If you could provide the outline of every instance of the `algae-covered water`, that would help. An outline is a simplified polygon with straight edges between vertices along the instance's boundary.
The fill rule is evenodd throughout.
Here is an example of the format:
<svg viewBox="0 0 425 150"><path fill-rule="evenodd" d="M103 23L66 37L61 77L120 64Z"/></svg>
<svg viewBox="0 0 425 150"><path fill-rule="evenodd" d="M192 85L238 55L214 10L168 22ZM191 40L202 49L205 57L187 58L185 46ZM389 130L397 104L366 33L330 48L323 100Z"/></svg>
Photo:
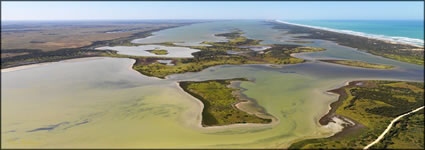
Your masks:
<svg viewBox="0 0 425 150"><path fill-rule="evenodd" d="M2 122L2 148L150 148L270 148L274 147L285 148L295 141L307 138L330 136L337 131L319 125L318 120L329 110L329 104L337 99L336 95L326 93L326 91L344 85L346 81L365 79L389 79L423 81L423 67L394 61L366 54L325 41L315 41L316 46L325 47L329 50L318 55L306 54L298 55L313 60L318 57L344 58L389 64L397 66L395 70L377 70L356 68L314 61L302 64L278 66L258 65L226 65L213 67L197 72L172 75L164 80L145 76L131 69L134 60L123 58L87 58L56 62L9 72L2 72L1 118ZM238 78L245 77L254 80L254 82L241 82L240 87L247 89L244 94L253 99L270 114L279 120L269 125L241 125L225 127L204 128L200 126L200 117L202 106L198 101L177 87L177 81ZM275 30L261 21L226 21L221 22L204 23L160 31L151 38L155 39L160 35L170 41L176 41L179 28L188 32L192 26L201 34L193 38L208 37L201 40L209 40L211 33L220 33L236 28L243 30L247 37L266 40L263 43L285 43L284 39L294 38L283 31ZM186 39L194 44L198 42L187 35Z"/></svg>

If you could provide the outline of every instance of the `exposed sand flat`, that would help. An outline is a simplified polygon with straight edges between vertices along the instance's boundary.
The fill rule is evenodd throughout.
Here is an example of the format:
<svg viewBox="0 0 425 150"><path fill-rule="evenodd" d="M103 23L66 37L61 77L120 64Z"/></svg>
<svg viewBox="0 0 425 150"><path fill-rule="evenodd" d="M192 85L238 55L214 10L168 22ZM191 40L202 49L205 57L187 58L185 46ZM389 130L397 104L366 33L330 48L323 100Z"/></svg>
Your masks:
<svg viewBox="0 0 425 150"><path fill-rule="evenodd" d="M344 127L345 126L350 125L348 126L353 126L354 124L355 123L351 121L344 118L345 119L337 117L333 117L332 120L334 122L330 122L326 125L323 127L329 129L335 133L337 133L343 131Z"/></svg>
<svg viewBox="0 0 425 150"><path fill-rule="evenodd" d="M141 45L139 46L125 46L105 47L100 47L95 49L98 50L113 50L118 51L118 54L128 55L137 56L143 56L158 57L179 58L191 58L193 57L192 53L197 52L200 50L183 47L172 47L157 45ZM155 49L160 49L165 50L169 53L165 55L157 55L146 50L153 50Z"/></svg>

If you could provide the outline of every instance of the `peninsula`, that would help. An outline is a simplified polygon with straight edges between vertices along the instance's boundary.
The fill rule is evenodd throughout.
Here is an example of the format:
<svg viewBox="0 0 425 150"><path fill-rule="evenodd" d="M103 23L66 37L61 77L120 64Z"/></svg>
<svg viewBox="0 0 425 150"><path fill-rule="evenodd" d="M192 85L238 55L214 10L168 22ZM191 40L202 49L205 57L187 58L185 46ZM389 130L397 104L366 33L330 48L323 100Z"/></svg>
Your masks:
<svg viewBox="0 0 425 150"><path fill-rule="evenodd" d="M235 124L256 123L268 123L272 122L272 119L259 117L253 114L248 113L243 111L238 108L236 104L241 103L240 97L236 96L235 92L240 92L240 90L235 88L230 87L231 82L239 81L250 81L241 77L236 79L219 80L195 81L187 81L179 82L179 86L186 92L198 99L203 103L204 107L202 113L202 126L219 126Z"/></svg>
<svg viewBox="0 0 425 150"><path fill-rule="evenodd" d="M381 64L374 64L361 61L345 60L319 60L321 61L329 63L331 63L343 65L355 67L365 68L374 69L391 69L395 67L393 66Z"/></svg>
<svg viewBox="0 0 425 150"><path fill-rule="evenodd" d="M333 118L336 117L349 122L345 124L343 131L327 138L317 139L310 139L297 142L291 145L290 149L297 149L301 148L312 149L337 149L351 147L349 148L361 149L376 139L385 130L392 120L398 116L424 106L424 82L385 81L372 80L368 81L355 81L351 82L346 86L329 91L340 95L339 100L331 104L332 110L318 121L323 125L327 125L329 122L333 122ZM398 125L390 134L382 143L375 145L376 148L402 148L406 145L416 149L424 149L423 126L419 127L420 123L423 125L424 119L418 116L423 115L423 109L420 113L411 114L404 123L402 122L399 124L405 124L405 127ZM416 128L406 128L408 122L414 122L408 125ZM423 132L414 132L419 130Z"/></svg>
<svg viewBox="0 0 425 150"><path fill-rule="evenodd" d="M103 56L108 53L116 53L113 51L105 51L93 50L98 47L122 45L130 44L133 39L144 38L152 35L152 32L192 24L196 22L172 23L154 23L150 25L144 24L138 25L138 28L132 28L136 23L123 24L117 27L113 22L109 23L105 23L100 27L95 25L91 26L79 25L81 24L70 22L62 26L69 26L60 28L53 27L48 23L38 25L34 25L34 27L39 28L40 32L29 30L25 28L10 26L2 30L1 67L2 69L25 65L59 61L69 59L89 57ZM37 39L39 41L34 41L33 39ZM25 36L21 36L21 34L25 34ZM116 32L117 29L121 32ZM30 30L32 26L29 25Z"/></svg>
<svg viewBox="0 0 425 150"><path fill-rule="evenodd" d="M281 44L265 45L259 44L261 40L248 39L240 34L244 34L238 30L230 33L217 34L216 36L224 36L230 40L226 42L203 42L203 44L207 44L212 46L191 46L188 48L198 49L202 51L192 53L193 58L158 58L130 56L126 56L113 53L109 53L103 56L116 57L127 57L136 59L136 63L134 64L133 69L145 75L164 79L167 75L189 72L197 72L212 66L229 64L229 65L252 64L293 64L305 62L305 60L291 56L292 53L313 52L324 51L324 48L306 47L298 45L285 45ZM157 60L172 60L173 65L165 65L157 62ZM179 46L168 42L167 41L166 46ZM156 43L154 44L163 45L160 43Z"/></svg>
<svg viewBox="0 0 425 150"><path fill-rule="evenodd" d="M301 26L285 23L273 21L274 22L266 22L274 27L272 28L286 30L292 34L303 34L302 36L298 36L297 38L306 39L316 39L332 41L342 45L358 49L374 55L381 56L387 58L409 63L420 65L424 65L424 47L406 44L395 43L376 39L369 38L353 35L335 32L319 29Z"/></svg>

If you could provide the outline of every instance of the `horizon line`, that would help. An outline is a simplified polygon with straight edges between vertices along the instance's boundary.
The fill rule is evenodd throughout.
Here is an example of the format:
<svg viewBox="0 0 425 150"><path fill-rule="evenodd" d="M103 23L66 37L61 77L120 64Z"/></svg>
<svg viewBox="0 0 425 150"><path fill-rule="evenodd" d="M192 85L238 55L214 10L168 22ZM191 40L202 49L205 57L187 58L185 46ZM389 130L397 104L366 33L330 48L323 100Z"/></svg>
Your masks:
<svg viewBox="0 0 425 150"><path fill-rule="evenodd" d="M424 21L424 19L61 19L49 20L51 19L43 20L31 20L33 19L24 20L18 19L20 20L7 20L1 19L2 23L4 21L137 21L150 20L154 21L165 20L170 20L177 21L182 20L180 21L193 20L327 20L325 21L332 20L349 20L353 21L357 20L362 21L366 20L368 21L377 20L382 21L389 20L387 21L396 20L411 20Z"/></svg>

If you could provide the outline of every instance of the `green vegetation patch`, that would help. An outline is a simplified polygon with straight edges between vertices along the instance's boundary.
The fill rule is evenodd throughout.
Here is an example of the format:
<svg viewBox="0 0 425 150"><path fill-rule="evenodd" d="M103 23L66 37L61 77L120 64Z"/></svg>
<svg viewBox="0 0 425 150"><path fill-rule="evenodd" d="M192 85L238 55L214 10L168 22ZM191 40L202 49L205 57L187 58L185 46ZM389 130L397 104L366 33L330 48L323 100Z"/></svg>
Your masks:
<svg viewBox="0 0 425 150"><path fill-rule="evenodd" d="M409 54L401 55L397 54L379 53L372 53L374 54L388 58L396 60L413 64L424 65L424 57L423 50L419 52L410 52L413 54Z"/></svg>
<svg viewBox="0 0 425 150"><path fill-rule="evenodd" d="M10 54L19 53L27 53L23 55L18 55L13 57L1 58L1 65L2 69L12 67L24 65L40 63L47 62L51 62L69 59L86 57L105 56L116 56L116 52L103 50L104 51L93 50L98 47L109 46L116 46L120 45L124 46L137 46L141 44L137 44L131 43L131 40L138 38L142 38L153 35L150 33L153 32L158 31L162 29L171 28L169 27L162 28L145 31L140 32L132 34L131 36L118 38L117 39L97 41L93 42L90 45L76 48L66 48L60 49L53 51L45 51L34 49L7 49L9 50L4 49L0 52L5 53L12 53ZM123 55L119 56L122 57Z"/></svg>
<svg viewBox="0 0 425 150"><path fill-rule="evenodd" d="M243 64L247 63L251 64L262 63L255 61L250 61L245 59L241 56L231 56L216 54L218 55L211 54L212 56L208 58L201 57L189 58L166 58L173 61L175 65L171 66L158 63L154 61L148 61L152 58L142 57L135 58L136 62L133 68L137 71L143 74L148 76L152 76L160 78L164 78L169 75L174 74L189 72L197 72L209 67L218 65L231 64Z"/></svg>
<svg viewBox="0 0 425 150"><path fill-rule="evenodd" d="M152 76L160 78L164 78L169 75L174 74L189 72L197 72L209 67L219 65L223 65L258 64L292 64L301 63L306 60L296 58L289 55L293 53L306 52L321 51L325 49L320 48L302 47L283 45L275 45L275 46L267 50L259 52L252 51L247 53L235 55L229 54L224 51L211 51L205 50L193 53L194 58L167 58L174 61L175 66L166 65L158 63L151 61L145 61L148 59L145 57L133 57L137 60L133 68L137 71L148 76Z"/></svg>
<svg viewBox="0 0 425 150"><path fill-rule="evenodd" d="M145 50L156 55L167 55L168 53L168 51L166 50L159 49L156 49L152 50Z"/></svg>
<svg viewBox="0 0 425 150"><path fill-rule="evenodd" d="M288 31L293 34L307 34L304 36L300 36L296 38L317 39L333 41L341 45L359 49L360 50L365 51L374 55L380 56L404 62L420 65L424 65L424 48L412 45L403 44L397 43L393 43L386 41L364 37L340 33L318 29L279 23L274 23L268 22L273 25L275 29L283 29Z"/></svg>
<svg viewBox="0 0 425 150"><path fill-rule="evenodd" d="M272 47L262 51L253 51L248 48L239 48L242 46L259 46L258 43L262 40L252 40L241 36L242 32L238 31L228 33L218 34L216 36L224 36L232 40L225 42L211 42L212 46L191 46L188 48L193 48L202 50L191 54L194 58L174 58L138 56L131 56L118 54L109 52L102 55L102 56L126 58L133 58L137 62L133 65L133 69L147 76L151 76L164 79L167 75L189 72L197 72L209 67L220 65L260 64L293 64L305 62L305 60L297 58L291 56L292 53L311 52L323 51L323 48L305 47L297 45L284 45L280 44L266 45ZM172 46L187 47L187 46L176 45L171 42L165 42L163 43L155 43L155 44L167 46ZM155 60L161 60L163 59L172 60L173 65L168 65L160 63ZM160 50L154 50L150 51L159 54L164 54L164 52ZM228 53L228 51L240 51L244 53L232 54Z"/></svg>
<svg viewBox="0 0 425 150"><path fill-rule="evenodd" d="M344 133L344 131L337 136L319 139L311 139L302 141L292 144L290 148L305 148L310 149L314 148L329 149L336 149L347 148L360 149L375 140L385 129L395 117L420 107L424 105L424 82L388 81L355 81L344 87L337 89L341 95L337 103L335 114L341 116L352 119L365 127L361 128L357 128L354 132L352 131ZM410 132L400 131L401 136L413 138L414 137L424 136L423 132ZM402 143L409 143L409 142L415 146L423 146L417 142L424 140L412 140L404 139ZM378 147L391 147L391 142L388 142ZM424 126L423 121L417 120L421 126ZM420 130L420 128L413 129L413 126L411 130Z"/></svg>
<svg viewBox="0 0 425 150"><path fill-rule="evenodd" d="M47 62L51 62L69 59L86 57L90 57L101 56L105 54L115 53L117 52L109 51L104 50L106 51L91 50L76 48L65 48L67 49L63 49L52 51L43 51L35 49L34 50L28 49L20 49L6 50L2 50L2 54L3 56L3 52L12 53L12 54L17 53L25 53L22 55L18 55L11 57L1 58L1 68L4 69L6 68L32 64Z"/></svg>
<svg viewBox="0 0 425 150"><path fill-rule="evenodd" d="M344 65L356 67L366 68L375 69L390 69L394 68L394 66L379 64L374 64L360 61L344 60L320 60L322 61L330 63L332 63Z"/></svg>
<svg viewBox="0 0 425 150"><path fill-rule="evenodd" d="M234 39L227 42L211 42L212 46L201 46L189 47L202 50L192 54L195 58L168 58L174 61L174 66L157 63L153 61L147 61L147 57L133 57L137 60L133 68L137 71L148 76L152 76L160 78L164 78L169 75L188 72L196 72L212 66L220 65L259 64L295 64L304 62L305 60L289 56L293 53L310 52L324 51L323 48L304 47L296 45L283 45L279 44L269 45L272 47L263 51L253 51L246 48L239 48L240 46L258 44L260 40L252 40L240 36L241 32L233 32L229 33L220 34L217 36L224 36ZM244 51L244 53L236 54L230 54L226 51Z"/></svg>
<svg viewBox="0 0 425 150"><path fill-rule="evenodd" d="M232 94L240 89L230 88L229 86L232 81L248 81L245 79L237 78L239 79L219 80L211 80L198 82L190 81L180 82L179 84L183 89L185 91L202 101L204 108L202 112L202 126L218 126L234 124L253 123L269 123L273 120L258 117L255 115L247 113L236 108L235 104L239 102L238 98Z"/></svg>
<svg viewBox="0 0 425 150"><path fill-rule="evenodd" d="M241 48L241 46L257 46L261 45L259 43L263 40L257 40L249 39L243 36L240 36L244 33L238 30L233 32L220 34L216 34L216 36L223 36L230 40L226 42L209 42L205 41L201 43L203 44L207 44L211 46L195 46L191 47L191 48L203 50L216 51L248 51L251 49L247 48Z"/></svg>
<svg viewBox="0 0 425 150"><path fill-rule="evenodd" d="M370 148L375 149L424 149L424 110L422 110L406 116L395 123L391 129L380 142Z"/></svg>

